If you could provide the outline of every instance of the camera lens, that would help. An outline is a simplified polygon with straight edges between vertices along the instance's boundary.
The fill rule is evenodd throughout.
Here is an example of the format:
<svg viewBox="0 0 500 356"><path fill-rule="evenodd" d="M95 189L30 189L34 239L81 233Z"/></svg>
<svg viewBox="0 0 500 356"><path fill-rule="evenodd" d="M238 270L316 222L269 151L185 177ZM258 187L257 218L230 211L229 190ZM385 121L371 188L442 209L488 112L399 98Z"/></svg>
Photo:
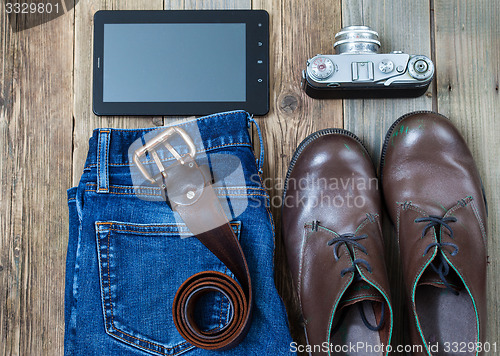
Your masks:
<svg viewBox="0 0 500 356"><path fill-rule="evenodd" d="M380 45L378 33L367 26L349 26L341 29L342 30L335 35L335 41L334 48L337 54L377 54L380 47Z"/></svg>

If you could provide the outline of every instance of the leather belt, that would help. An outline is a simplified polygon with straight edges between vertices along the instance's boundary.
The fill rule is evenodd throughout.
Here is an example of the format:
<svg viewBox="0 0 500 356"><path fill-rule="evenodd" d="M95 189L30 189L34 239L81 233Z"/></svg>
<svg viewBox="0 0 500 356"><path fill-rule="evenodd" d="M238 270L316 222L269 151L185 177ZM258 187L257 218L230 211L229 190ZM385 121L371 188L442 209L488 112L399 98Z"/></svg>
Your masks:
<svg viewBox="0 0 500 356"><path fill-rule="evenodd" d="M196 347L209 350L227 350L239 344L245 337L250 327L252 306L253 302L251 280L248 265L241 246L226 216L213 188L211 175L208 166L198 166L195 160L196 151L189 135L179 127L171 127L136 151L133 160L145 177L151 182L161 187L165 193L171 208L178 213L188 228L234 275L238 282L224 273L213 271L200 272L187 279L179 288L174 298L173 307L173 318L175 326L183 338ZM214 331L204 331L197 326L194 318L195 306L200 297L212 292L220 292L228 299L232 313L228 324L222 328ZM167 142L173 134L177 134L183 138L190 150L189 154L182 156ZM176 162L166 168L162 164L155 150L156 145L164 145L176 159ZM149 153L161 171L153 178L147 171L138 158Z"/></svg>

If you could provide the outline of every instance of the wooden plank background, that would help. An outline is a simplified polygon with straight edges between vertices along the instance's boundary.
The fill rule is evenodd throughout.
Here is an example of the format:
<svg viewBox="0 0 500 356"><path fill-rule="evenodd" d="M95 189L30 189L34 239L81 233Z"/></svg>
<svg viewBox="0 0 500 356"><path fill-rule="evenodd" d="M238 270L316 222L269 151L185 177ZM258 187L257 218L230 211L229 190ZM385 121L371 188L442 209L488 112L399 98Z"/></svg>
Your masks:
<svg viewBox="0 0 500 356"><path fill-rule="evenodd" d="M379 32L381 43L381 53L385 53L395 50L400 50L406 53L431 55L431 42L430 9L428 0L412 0L412 11L408 11L408 0L387 0L382 2L357 0L342 1L342 26L361 24L370 26ZM423 97L408 99L344 100L344 128L356 134L366 145L377 168L379 164L381 151L386 132L396 119L406 113L418 110L432 110L432 86ZM383 229L386 245L386 262L388 266L392 297L394 301L394 325L402 325L407 321L404 300L404 287L398 255L397 237L388 218L383 223ZM393 344L397 345L408 341L400 328L395 328L393 338Z"/></svg>
<svg viewBox="0 0 500 356"><path fill-rule="evenodd" d="M448 116L460 129L475 156L484 182L489 203L488 328L487 338L491 343L500 341L499 317L500 245L498 238L500 179L499 153L500 111L500 3L495 0L415 0L410 2L403 0L170 0L77 0L75 6L64 6L64 15L53 18L8 17L2 6L0 15L0 355L61 355L63 351L63 319L64 267L67 239L67 214L65 190L77 182L81 173L92 129L98 127L139 127L158 126L183 118L151 117L145 118L95 117L91 111L92 35L92 16L98 9L265 9L270 13L271 111L267 116L257 119L263 131L266 154L264 177L273 202L278 202L289 161L297 144L310 133L326 127L343 127L356 133L370 149L374 163L378 164L382 140L389 125L402 114L415 110L436 110ZM435 60L436 78L427 94L419 99L369 100L313 100L300 91L300 73L307 59L318 53L333 53L333 36L341 27L354 24L367 24L380 33L383 51L402 50L409 53L430 55ZM276 283L288 309L292 334L297 341L304 342L279 230L280 208L274 203L272 211L277 224L276 253ZM386 225L387 256L399 324L404 321L399 266L391 227ZM403 342L403 333L396 327L395 343Z"/></svg>

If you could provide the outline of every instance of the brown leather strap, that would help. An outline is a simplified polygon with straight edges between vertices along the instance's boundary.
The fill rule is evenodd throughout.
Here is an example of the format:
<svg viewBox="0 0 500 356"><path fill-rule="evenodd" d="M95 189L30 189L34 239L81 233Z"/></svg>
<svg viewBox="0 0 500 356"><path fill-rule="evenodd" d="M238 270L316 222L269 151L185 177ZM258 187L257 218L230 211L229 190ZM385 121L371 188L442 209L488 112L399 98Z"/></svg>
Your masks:
<svg viewBox="0 0 500 356"><path fill-rule="evenodd" d="M195 274L186 280L179 288L175 296L173 306L173 319L176 327L183 338L197 347L209 350L226 350L238 345L246 335L250 326L252 303L252 290L250 274L247 262L240 244L226 216L211 184L211 177L207 166L199 167L191 156L185 155L182 160L173 164L166 169L160 180L156 179L157 183L165 189L170 205L181 217L192 233L217 257L223 262L234 275L238 282L227 275L216 271L206 271ZM194 315L195 306L200 297L211 292L220 292L228 299L232 310L232 317L227 325L221 329L214 331L203 331L196 325Z"/></svg>

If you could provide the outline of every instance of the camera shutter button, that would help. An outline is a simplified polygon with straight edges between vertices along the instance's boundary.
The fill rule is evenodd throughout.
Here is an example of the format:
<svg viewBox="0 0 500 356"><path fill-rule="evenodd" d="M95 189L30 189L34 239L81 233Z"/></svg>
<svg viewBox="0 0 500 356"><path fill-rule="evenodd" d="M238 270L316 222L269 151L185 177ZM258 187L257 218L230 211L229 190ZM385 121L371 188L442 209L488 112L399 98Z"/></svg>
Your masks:
<svg viewBox="0 0 500 356"><path fill-rule="evenodd" d="M384 73L389 73L393 71L394 69L394 63L386 58L379 63L379 70Z"/></svg>

